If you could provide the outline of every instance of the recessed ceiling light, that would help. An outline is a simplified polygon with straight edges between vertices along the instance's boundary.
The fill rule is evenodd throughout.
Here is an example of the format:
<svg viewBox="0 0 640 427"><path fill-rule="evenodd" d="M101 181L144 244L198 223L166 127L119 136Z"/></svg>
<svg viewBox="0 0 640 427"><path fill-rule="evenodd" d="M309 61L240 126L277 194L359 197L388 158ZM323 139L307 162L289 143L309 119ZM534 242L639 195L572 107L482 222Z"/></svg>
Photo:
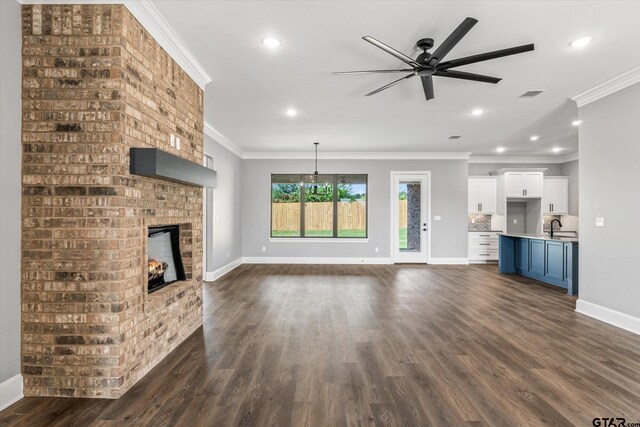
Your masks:
<svg viewBox="0 0 640 427"><path fill-rule="evenodd" d="M499 153L501 153L505 151L505 147L499 147L495 150Z"/></svg>
<svg viewBox="0 0 640 427"><path fill-rule="evenodd" d="M583 37L576 40L570 43L570 46L576 48L582 48L586 46L592 41L592 37L588 36L587 37Z"/></svg>
<svg viewBox="0 0 640 427"><path fill-rule="evenodd" d="M294 117L298 114L297 110L296 110L292 108L288 108L284 111L286 115L290 117Z"/></svg>
<svg viewBox="0 0 640 427"><path fill-rule="evenodd" d="M561 147L555 147L551 150L555 153L557 153L563 150L562 149Z"/></svg>
<svg viewBox="0 0 640 427"><path fill-rule="evenodd" d="M539 138L539 136L538 135L534 135L530 137L530 141L534 141L534 142L538 140Z"/></svg>
<svg viewBox="0 0 640 427"><path fill-rule="evenodd" d="M262 39L262 43L265 47L273 49L278 47L281 45L281 41L278 39L274 37L266 37Z"/></svg>
<svg viewBox="0 0 640 427"><path fill-rule="evenodd" d="M477 116L479 116L483 114L484 113L483 109L479 108L477 108L471 111L472 115Z"/></svg>
<svg viewBox="0 0 640 427"><path fill-rule="evenodd" d="M575 120L573 121L572 121L571 125L576 127L580 125L582 122L582 120Z"/></svg>

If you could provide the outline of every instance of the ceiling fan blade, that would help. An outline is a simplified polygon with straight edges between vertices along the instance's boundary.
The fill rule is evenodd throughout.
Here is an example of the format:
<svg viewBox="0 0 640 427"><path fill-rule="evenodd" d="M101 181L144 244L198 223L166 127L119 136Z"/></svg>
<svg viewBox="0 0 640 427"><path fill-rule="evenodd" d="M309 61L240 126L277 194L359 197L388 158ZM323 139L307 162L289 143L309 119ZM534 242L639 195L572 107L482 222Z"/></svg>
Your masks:
<svg viewBox="0 0 640 427"><path fill-rule="evenodd" d="M434 66L438 64L460 41L471 29L478 21L473 18L467 17L447 38L433 53L429 60L429 65Z"/></svg>
<svg viewBox="0 0 640 427"><path fill-rule="evenodd" d="M450 61L442 62L437 66L438 70L444 70L465 65L498 58L527 52L534 50L534 43L525 45L509 48L483 53L457 59L454 59Z"/></svg>
<svg viewBox="0 0 640 427"><path fill-rule="evenodd" d="M415 70L411 69L400 69L396 70L376 70L356 71L334 72L331 74L340 75L364 74L390 73L407 72L412 72Z"/></svg>
<svg viewBox="0 0 640 427"><path fill-rule="evenodd" d="M396 50L385 44L370 36L364 36L363 39L368 42L390 54L402 61L413 67L420 67L420 64L413 59L406 55Z"/></svg>
<svg viewBox="0 0 640 427"><path fill-rule="evenodd" d="M434 98L434 94L433 79L431 76L423 76L421 77L423 89L425 94L426 100L429 100Z"/></svg>
<svg viewBox="0 0 640 427"><path fill-rule="evenodd" d="M415 76L413 73L394 81L369 93L363 96L370 96L380 92L391 87L400 83L405 80Z"/></svg>
<svg viewBox="0 0 640 427"><path fill-rule="evenodd" d="M435 76L437 76L468 80L489 83L496 84L501 81L501 78L492 77L483 75L465 72L452 70L439 70L434 73Z"/></svg>

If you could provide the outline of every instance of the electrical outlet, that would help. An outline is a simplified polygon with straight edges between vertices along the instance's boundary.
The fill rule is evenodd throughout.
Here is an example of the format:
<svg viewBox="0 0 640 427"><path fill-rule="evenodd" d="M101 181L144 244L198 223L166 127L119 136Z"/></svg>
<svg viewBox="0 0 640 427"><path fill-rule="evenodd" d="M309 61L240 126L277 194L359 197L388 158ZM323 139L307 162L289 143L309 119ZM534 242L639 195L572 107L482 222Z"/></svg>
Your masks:
<svg viewBox="0 0 640 427"><path fill-rule="evenodd" d="M176 135L172 134L170 136L170 143L171 147L175 147L176 142L175 141L175 136Z"/></svg>
<svg viewBox="0 0 640 427"><path fill-rule="evenodd" d="M176 146L177 150L180 150L181 148L181 141L179 137L177 138L176 139Z"/></svg>
<svg viewBox="0 0 640 427"><path fill-rule="evenodd" d="M379 247L375 247L375 253L379 253Z"/></svg>
<svg viewBox="0 0 640 427"><path fill-rule="evenodd" d="M439 215L435 215L434 218L435 221L439 221L441 220L441 216Z"/></svg>
<svg viewBox="0 0 640 427"><path fill-rule="evenodd" d="M517 220L515 217L513 220L513 224L517 224Z"/></svg>
<svg viewBox="0 0 640 427"><path fill-rule="evenodd" d="M266 248L264 245L262 248L262 252L266 252Z"/></svg>
<svg viewBox="0 0 640 427"><path fill-rule="evenodd" d="M476 223L476 219L474 218L472 218L471 221L472 224L475 224Z"/></svg>
<svg viewBox="0 0 640 427"><path fill-rule="evenodd" d="M595 224L596 227L604 227L604 217L596 217Z"/></svg>
<svg viewBox="0 0 640 427"><path fill-rule="evenodd" d="M230 258L230 252L227 252L227 258Z"/></svg>

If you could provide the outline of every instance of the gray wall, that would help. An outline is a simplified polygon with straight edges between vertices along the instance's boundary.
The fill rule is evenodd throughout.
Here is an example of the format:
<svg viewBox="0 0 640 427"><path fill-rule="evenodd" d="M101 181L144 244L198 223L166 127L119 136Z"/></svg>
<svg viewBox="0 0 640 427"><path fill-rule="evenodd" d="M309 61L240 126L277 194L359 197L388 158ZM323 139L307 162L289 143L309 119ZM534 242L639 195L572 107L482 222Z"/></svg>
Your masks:
<svg viewBox="0 0 640 427"><path fill-rule="evenodd" d="M213 166L217 173L217 187L209 193L207 198L206 221L207 232L206 263L206 272L212 272L242 256L241 192L242 174L242 160L233 153L209 137L205 135L205 153L213 158Z"/></svg>
<svg viewBox="0 0 640 427"><path fill-rule="evenodd" d="M2 0L0 4L0 201L0 294L0 383L20 373L20 284L21 174L21 10L18 2Z"/></svg>
<svg viewBox="0 0 640 427"><path fill-rule="evenodd" d="M432 257L467 258L467 218L468 164L466 160L319 160L320 173L341 173L368 174L369 191L368 198L369 242L270 242L270 174L275 173L311 173L314 169L313 160L245 160L243 164L243 228L243 257L390 257L390 171L431 171L432 181L432 216L441 215L441 221L432 221ZM379 252L375 253L375 247L379 247ZM264 245L266 252L260 250Z"/></svg>
<svg viewBox="0 0 640 427"><path fill-rule="evenodd" d="M580 299L640 318L640 289L637 264L640 251L640 230L637 217L640 212L640 169L637 164L640 157L640 82L579 108L579 116L582 121L579 132L580 172L579 204L580 250L579 266L580 270ZM595 227L595 217L604 217L604 227Z"/></svg>
<svg viewBox="0 0 640 427"><path fill-rule="evenodd" d="M548 170L544 172L545 175L552 176L560 176L562 168L560 163L535 163L537 164L529 163L525 164L521 163L469 163L469 175L486 175L490 172L500 169L507 168L548 168Z"/></svg>
<svg viewBox="0 0 640 427"><path fill-rule="evenodd" d="M569 204L568 208L569 215L575 216L579 216L579 160L569 162L561 164L561 171L560 175L569 177L568 191L569 199Z"/></svg>

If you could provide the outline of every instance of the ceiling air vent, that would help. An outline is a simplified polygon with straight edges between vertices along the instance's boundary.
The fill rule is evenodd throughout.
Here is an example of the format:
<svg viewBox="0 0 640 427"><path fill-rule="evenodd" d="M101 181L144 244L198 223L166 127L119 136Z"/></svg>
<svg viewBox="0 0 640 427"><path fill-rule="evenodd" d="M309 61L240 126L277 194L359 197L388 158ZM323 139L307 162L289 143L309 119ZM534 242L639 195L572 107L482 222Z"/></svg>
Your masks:
<svg viewBox="0 0 640 427"><path fill-rule="evenodd" d="M448 138L450 140L455 140L461 138L461 136L459 135L453 135Z"/></svg>
<svg viewBox="0 0 640 427"><path fill-rule="evenodd" d="M531 90L526 92L519 96L521 98L530 98L535 97L539 95L545 91L544 89L542 90Z"/></svg>

